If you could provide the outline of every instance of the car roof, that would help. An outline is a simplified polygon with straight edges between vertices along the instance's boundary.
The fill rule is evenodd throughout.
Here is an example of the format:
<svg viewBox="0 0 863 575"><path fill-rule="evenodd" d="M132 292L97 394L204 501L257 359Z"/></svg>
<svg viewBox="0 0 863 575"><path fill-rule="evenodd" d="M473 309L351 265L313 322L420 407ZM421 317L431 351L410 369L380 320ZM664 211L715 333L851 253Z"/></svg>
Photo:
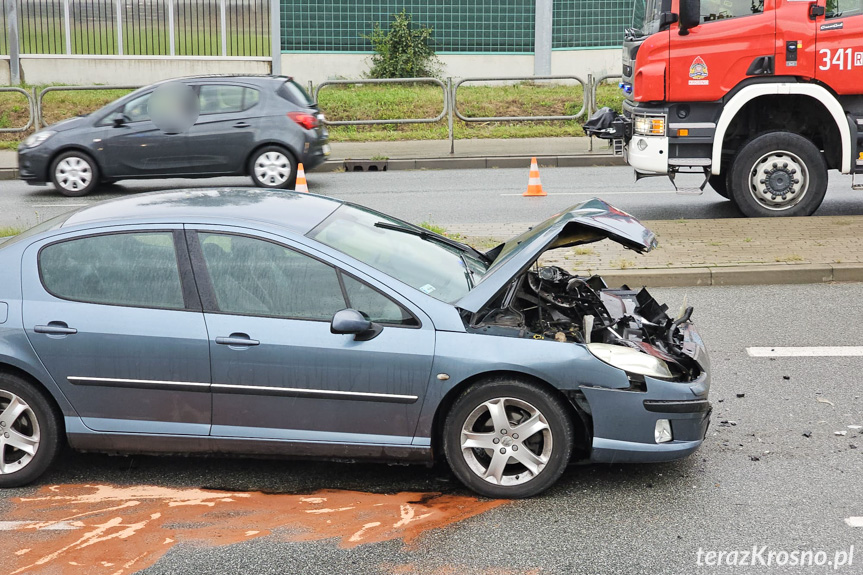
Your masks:
<svg viewBox="0 0 863 575"><path fill-rule="evenodd" d="M220 221L255 222L279 226L301 234L306 234L342 205L342 201L312 194L289 191L272 191L253 188L209 188L205 189L186 189L130 195L119 199L99 203L73 212L62 224L61 228L98 223L113 222L127 224L172 221L176 223L205 223L209 221Z"/></svg>

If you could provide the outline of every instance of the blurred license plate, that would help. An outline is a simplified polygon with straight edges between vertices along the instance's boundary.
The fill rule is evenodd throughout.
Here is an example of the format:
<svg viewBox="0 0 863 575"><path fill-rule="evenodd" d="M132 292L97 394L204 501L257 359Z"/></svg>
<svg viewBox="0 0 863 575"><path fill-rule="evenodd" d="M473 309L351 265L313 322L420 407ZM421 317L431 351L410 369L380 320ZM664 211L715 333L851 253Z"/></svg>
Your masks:
<svg viewBox="0 0 863 575"><path fill-rule="evenodd" d="M330 155L331 151L331 148L329 144L325 144L322 148L323 154L326 156Z"/></svg>

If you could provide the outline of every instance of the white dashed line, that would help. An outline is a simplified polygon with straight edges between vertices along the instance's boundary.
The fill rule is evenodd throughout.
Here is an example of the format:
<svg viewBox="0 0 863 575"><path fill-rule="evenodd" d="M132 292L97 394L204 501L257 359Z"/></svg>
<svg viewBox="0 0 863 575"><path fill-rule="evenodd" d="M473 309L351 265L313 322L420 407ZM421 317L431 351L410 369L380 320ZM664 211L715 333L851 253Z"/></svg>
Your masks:
<svg viewBox="0 0 863 575"><path fill-rule="evenodd" d="M675 195L678 193L674 191L645 191L641 192L559 192L549 192L547 196L585 196L600 197L623 195L645 195L660 194ZM508 197L523 196L523 193L512 194L502 193L501 196Z"/></svg>
<svg viewBox="0 0 863 575"><path fill-rule="evenodd" d="M848 346L828 347L752 347L746 348L748 355L752 357L863 357L863 346Z"/></svg>
<svg viewBox="0 0 863 575"><path fill-rule="evenodd" d="M851 527L863 527L863 517L850 517L845 519L846 524Z"/></svg>
<svg viewBox="0 0 863 575"><path fill-rule="evenodd" d="M35 204L28 206L34 208L55 208L76 207L82 207L92 205L87 203L75 203L73 204Z"/></svg>

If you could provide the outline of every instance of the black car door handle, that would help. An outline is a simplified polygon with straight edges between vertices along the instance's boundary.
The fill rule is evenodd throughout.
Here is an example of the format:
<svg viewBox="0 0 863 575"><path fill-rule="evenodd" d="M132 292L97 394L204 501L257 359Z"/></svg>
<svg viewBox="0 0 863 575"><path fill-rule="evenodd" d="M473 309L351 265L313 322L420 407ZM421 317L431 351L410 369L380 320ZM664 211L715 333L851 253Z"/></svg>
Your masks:
<svg viewBox="0 0 863 575"><path fill-rule="evenodd" d="M260 344L260 341L251 339L247 334L235 333L228 337L216 337L215 342L220 345L237 346L247 347L250 346L256 346Z"/></svg>
<svg viewBox="0 0 863 575"><path fill-rule="evenodd" d="M245 122L238 122L233 125L234 128L247 128L251 125Z"/></svg>
<svg viewBox="0 0 863 575"><path fill-rule="evenodd" d="M47 325L38 325L34 327L34 331L37 333L53 335L72 335L77 334L78 330L74 328L69 328L65 322L58 322L51 322Z"/></svg>

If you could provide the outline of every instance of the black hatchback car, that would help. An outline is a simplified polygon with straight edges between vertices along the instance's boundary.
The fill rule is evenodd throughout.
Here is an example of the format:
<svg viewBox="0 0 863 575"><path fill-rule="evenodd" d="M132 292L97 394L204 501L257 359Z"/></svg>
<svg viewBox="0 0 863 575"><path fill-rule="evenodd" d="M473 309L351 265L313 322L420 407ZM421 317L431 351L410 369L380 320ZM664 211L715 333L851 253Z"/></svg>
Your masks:
<svg viewBox="0 0 863 575"><path fill-rule="evenodd" d="M50 181L63 195L76 197L88 194L99 185L126 179L155 178L191 178L249 175L256 186L268 188L293 188L299 162L308 171L322 163L329 153L328 134L323 125L323 115L302 87L287 76L213 76L175 79L139 89L91 114L59 122L30 136L18 148L20 178L36 186ZM151 95L166 82L188 86L198 101L197 119L189 129L173 133L167 132L151 119Z"/></svg>

